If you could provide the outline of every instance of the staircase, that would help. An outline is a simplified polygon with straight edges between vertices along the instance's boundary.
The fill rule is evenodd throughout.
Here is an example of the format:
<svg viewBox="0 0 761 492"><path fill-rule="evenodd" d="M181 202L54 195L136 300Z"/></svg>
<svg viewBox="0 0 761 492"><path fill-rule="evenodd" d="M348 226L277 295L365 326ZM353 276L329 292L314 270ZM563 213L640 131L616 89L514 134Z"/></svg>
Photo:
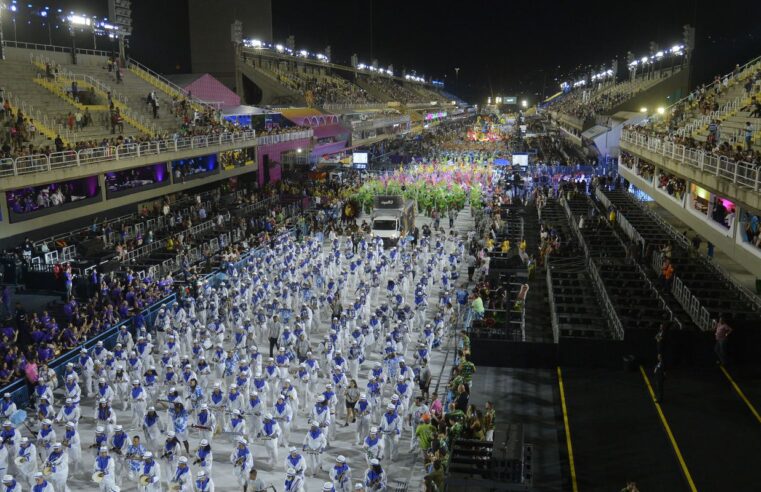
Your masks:
<svg viewBox="0 0 761 492"><path fill-rule="evenodd" d="M69 113L74 114L79 108L42 85L34 82L38 75L44 73L28 61L4 60L0 62L0 85L12 93L27 109L26 113L37 111L46 116L50 122L48 126L60 133L62 137L70 142L85 140L99 140L112 137L110 126L107 113L97 113L91 110L93 120L93 124L80 130L75 128L72 132L67 135L66 120ZM139 130L124 124L124 135L137 135Z"/></svg>

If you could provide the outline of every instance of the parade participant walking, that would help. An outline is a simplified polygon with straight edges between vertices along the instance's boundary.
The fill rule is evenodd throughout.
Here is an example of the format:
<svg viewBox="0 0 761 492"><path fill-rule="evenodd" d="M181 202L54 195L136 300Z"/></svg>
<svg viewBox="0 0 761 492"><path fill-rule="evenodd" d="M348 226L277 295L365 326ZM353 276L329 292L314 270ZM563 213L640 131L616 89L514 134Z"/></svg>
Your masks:
<svg viewBox="0 0 761 492"><path fill-rule="evenodd" d="M349 492L352 487L351 473L351 469L347 463L345 458L343 455L339 455L336 459L336 463L330 470L330 477L333 486L336 492Z"/></svg>
<svg viewBox="0 0 761 492"><path fill-rule="evenodd" d="M234 473L238 483L242 488L246 485L249 472L254 466L253 457L248 447L246 439L242 437L238 437L236 441L237 445L230 455L230 461L234 468Z"/></svg>
<svg viewBox="0 0 761 492"><path fill-rule="evenodd" d="M143 456L143 463L138 480L138 488L139 492L161 492L161 473L160 464L154 460L153 453L151 452L146 452Z"/></svg>

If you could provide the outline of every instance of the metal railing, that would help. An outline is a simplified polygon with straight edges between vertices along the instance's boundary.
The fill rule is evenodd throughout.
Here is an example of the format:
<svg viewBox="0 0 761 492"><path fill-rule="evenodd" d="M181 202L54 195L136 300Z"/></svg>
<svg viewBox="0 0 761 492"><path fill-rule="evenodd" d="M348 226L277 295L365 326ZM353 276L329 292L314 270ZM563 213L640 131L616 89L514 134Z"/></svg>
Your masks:
<svg viewBox="0 0 761 492"><path fill-rule="evenodd" d="M548 292L548 298L550 310L550 316L554 342L558 344L560 337L560 331L554 298L554 293L553 291L550 259L548 254L545 259L546 271L546 280Z"/></svg>
<svg viewBox="0 0 761 492"><path fill-rule="evenodd" d="M726 181L757 191L761 188L761 166L742 161L738 162L724 156L715 155L699 149L690 148L656 137L643 135L630 130L623 130L621 134L621 141L663 156L682 164L716 176Z"/></svg>
<svg viewBox="0 0 761 492"><path fill-rule="evenodd" d="M606 290L598 269L595 263L590 256L587 256L587 269L593 282L593 286L599 300L617 340L624 340L624 330L620 319Z"/></svg>
<svg viewBox="0 0 761 492"><path fill-rule="evenodd" d="M71 53L72 49L71 47L57 46L53 45L16 41L4 39L2 44L6 47L9 47L34 50L39 51L44 51L64 53ZM112 53L108 51L82 48L76 48L75 53L80 54L107 57L111 56Z"/></svg>
<svg viewBox="0 0 761 492"><path fill-rule="evenodd" d="M708 331L712 330L714 322L708 310L701 305L700 301L688 288L677 275L673 275L670 290L672 294L700 330L704 331ZM652 255L651 267L659 276L663 265L663 257L662 253L658 251L654 251Z"/></svg>
<svg viewBox="0 0 761 492"><path fill-rule="evenodd" d="M123 144L116 146L89 148L78 151L69 150L60 152L54 152L48 155L40 154L19 157L13 160L12 166L6 159L0 169L0 177L16 176L72 167L138 158L142 156L151 155L168 154L184 151L208 148L212 146L237 144L262 145L294 139L294 133L275 135L257 138L255 131L247 131L238 133L227 132L216 135L194 136L148 142ZM171 155L166 158L171 159Z"/></svg>

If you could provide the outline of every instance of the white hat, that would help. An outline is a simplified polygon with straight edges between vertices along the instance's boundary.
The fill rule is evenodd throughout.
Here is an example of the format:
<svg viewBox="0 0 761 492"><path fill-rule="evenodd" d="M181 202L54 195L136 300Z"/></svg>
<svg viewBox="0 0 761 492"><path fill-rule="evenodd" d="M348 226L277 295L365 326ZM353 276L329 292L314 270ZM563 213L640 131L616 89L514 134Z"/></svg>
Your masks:
<svg viewBox="0 0 761 492"><path fill-rule="evenodd" d="M337 462L341 463L345 463L346 461L345 457L342 455L338 455L336 459Z"/></svg>
<svg viewBox="0 0 761 492"><path fill-rule="evenodd" d="M121 425L116 425L114 428L116 432L121 431L123 430L123 426Z"/></svg>
<svg viewBox="0 0 761 492"><path fill-rule="evenodd" d="M29 439L26 437L22 437L20 441L21 444L25 444L29 443Z"/></svg>
<svg viewBox="0 0 761 492"><path fill-rule="evenodd" d="M201 410L208 410L208 405L204 403L200 407Z"/></svg>
<svg viewBox="0 0 761 492"><path fill-rule="evenodd" d="M35 479L40 479L44 478L44 476L41 472L37 472L33 475Z"/></svg>
<svg viewBox="0 0 761 492"><path fill-rule="evenodd" d="M265 415L265 419L271 420L273 419L273 415L271 413L268 413Z"/></svg>
<svg viewBox="0 0 761 492"><path fill-rule="evenodd" d="M104 427L102 426L97 426L95 430L97 434L98 433L104 433L105 431Z"/></svg>
<svg viewBox="0 0 761 492"><path fill-rule="evenodd" d="M361 483L359 482L355 484L354 489L357 490L364 490L364 485Z"/></svg>
<svg viewBox="0 0 761 492"><path fill-rule="evenodd" d="M289 467L286 472L287 475L290 476L294 476L296 472L295 473L295 469L291 467Z"/></svg>
<svg viewBox="0 0 761 492"><path fill-rule="evenodd" d="M139 385L140 383L139 379L134 379L132 382L133 385Z"/></svg>
<svg viewBox="0 0 761 492"><path fill-rule="evenodd" d="M66 423L66 427L71 428L76 428L76 424L74 422L70 421Z"/></svg>
<svg viewBox="0 0 761 492"><path fill-rule="evenodd" d="M102 446L99 448L99 452L108 452L108 447L104 446Z"/></svg>
<svg viewBox="0 0 761 492"><path fill-rule="evenodd" d="M247 442L245 438L241 436L239 436L236 438L236 442L243 444L247 444Z"/></svg>
<svg viewBox="0 0 761 492"><path fill-rule="evenodd" d="M333 486L332 482L325 482L322 489L324 491L331 491L333 490Z"/></svg>
<svg viewBox="0 0 761 492"><path fill-rule="evenodd" d="M200 441L200 445L203 446L207 446L209 443L207 439L203 439Z"/></svg>
<svg viewBox="0 0 761 492"><path fill-rule="evenodd" d="M153 453L149 451L147 451L143 454L143 458L145 459L149 459L153 457Z"/></svg>
<svg viewBox="0 0 761 492"><path fill-rule="evenodd" d="M99 378L99 383L104 383L106 382L105 378Z"/></svg>
<svg viewBox="0 0 761 492"><path fill-rule="evenodd" d="M63 445L59 442L57 442L53 444L53 448L61 448L62 446Z"/></svg>
<svg viewBox="0 0 761 492"><path fill-rule="evenodd" d="M378 432L378 428L374 426L370 428L370 433L376 433Z"/></svg>
<svg viewBox="0 0 761 492"><path fill-rule="evenodd" d="M387 410L394 410L396 408L394 404L389 403L387 406Z"/></svg>
<svg viewBox="0 0 761 492"><path fill-rule="evenodd" d="M200 470L197 474L198 478L206 476L206 472L204 470Z"/></svg>
<svg viewBox="0 0 761 492"><path fill-rule="evenodd" d="M49 419L44 419L42 422L43 425L52 425L52 421Z"/></svg>
<svg viewBox="0 0 761 492"><path fill-rule="evenodd" d="M360 400L362 400L366 399L366 394L364 393L360 393Z"/></svg>
<svg viewBox="0 0 761 492"><path fill-rule="evenodd" d="M378 465L380 464L379 460L374 458L375 459L371 459L370 462L371 465Z"/></svg>
<svg viewBox="0 0 761 492"><path fill-rule="evenodd" d="M180 456L178 460L179 462L180 463L187 464L188 460L187 457L183 456Z"/></svg>
<svg viewBox="0 0 761 492"><path fill-rule="evenodd" d="M12 475L4 475L2 479L3 482L12 482L14 479Z"/></svg>
<svg viewBox="0 0 761 492"><path fill-rule="evenodd" d="M171 438L172 437L176 437L176 433L173 431L167 431L166 435Z"/></svg>

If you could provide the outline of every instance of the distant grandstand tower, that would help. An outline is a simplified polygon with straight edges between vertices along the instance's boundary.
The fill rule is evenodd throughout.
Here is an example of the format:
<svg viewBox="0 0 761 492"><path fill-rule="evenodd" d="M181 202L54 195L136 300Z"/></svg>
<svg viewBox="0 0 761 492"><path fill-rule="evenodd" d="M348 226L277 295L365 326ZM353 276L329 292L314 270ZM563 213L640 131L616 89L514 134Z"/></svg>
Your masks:
<svg viewBox="0 0 761 492"><path fill-rule="evenodd" d="M272 0L228 0L212 3L202 0L188 0L190 45L192 73L209 73L229 87L233 87L235 83L235 56L230 37L232 24L236 21L242 22L242 37L270 41L272 37Z"/></svg>

